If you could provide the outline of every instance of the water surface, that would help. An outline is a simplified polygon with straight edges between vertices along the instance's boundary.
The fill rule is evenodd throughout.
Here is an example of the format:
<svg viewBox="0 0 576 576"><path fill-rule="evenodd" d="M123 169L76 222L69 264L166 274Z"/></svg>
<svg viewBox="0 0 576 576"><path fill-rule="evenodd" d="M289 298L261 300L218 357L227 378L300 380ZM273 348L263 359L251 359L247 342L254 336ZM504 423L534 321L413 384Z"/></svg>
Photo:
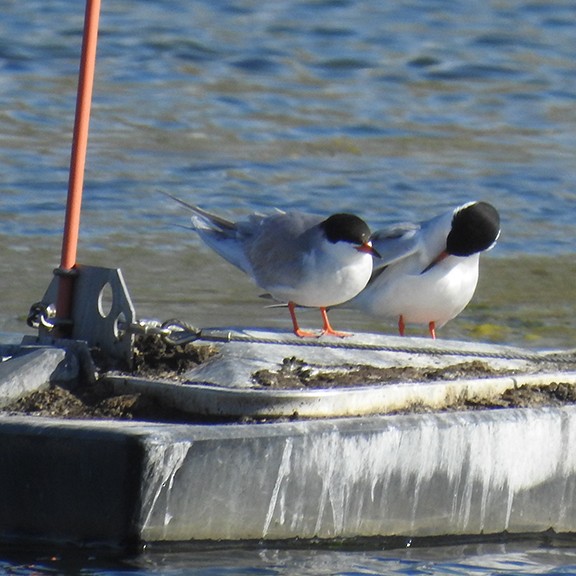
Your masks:
<svg viewBox="0 0 576 576"><path fill-rule="evenodd" d="M501 211L503 231L497 247L483 257L480 284L471 306L438 334L443 337L504 342L539 348L572 348L576 340L575 240L576 180L576 5L570 0L502 0L454 3L447 0L394 2L331 0L196 0L117 0L103 3L79 251L80 263L122 268L139 317L183 318L199 326L230 325L289 326L286 311L264 308L257 289L237 271L213 255L186 229L187 215L158 192L165 189L192 202L236 218L252 211L296 208L324 214L338 210L357 212L375 228L397 221L425 219L470 199L488 200ZM0 330L23 331L29 306L41 296L59 262L83 14L82 3L65 0L5 0L0 21L0 163L3 183L0 198ZM377 552L237 551L229 554L146 557L128 568L84 567L89 573L188 573L273 574L551 574L574 573L573 549L540 548L531 544L515 549L455 549L385 554ZM336 328L392 332L396 328L345 312L333 314ZM35 570L33 563L0 565L9 573L29 574ZM318 326L317 312L306 312L303 322Z"/></svg>
<svg viewBox="0 0 576 576"><path fill-rule="evenodd" d="M161 0L136 3L121 0L103 5L79 252L81 263L123 267L139 316L178 316L200 324L230 324L288 325L285 314L263 310L257 292L237 271L217 259L190 234L176 226L187 224L187 215L157 192L162 189L232 217L282 207L325 213L337 210L357 212L374 228L397 221L425 219L470 199L490 200L501 211L503 230L498 246L486 256L482 282L470 311L445 329L444 336L475 337L473 324L501 324L503 307L507 326L481 332L485 338L546 346L571 345L576 330L570 314L576 299L570 280L574 271L576 113L575 8L572 2L493 2L455 6L446 1L393 3L330 1L282 2ZM31 2L7 2L0 25L0 157L4 182L0 203L1 291L5 295L0 316L0 330L20 330L29 305L41 296L59 260L83 11L62 0ZM354 317L345 322L383 331L393 328Z"/></svg>
<svg viewBox="0 0 576 576"><path fill-rule="evenodd" d="M320 546L304 547L228 546L216 545L209 547L188 546L171 548L153 546L137 555L120 558L116 555L75 553L58 551L33 554L16 552L9 554L7 560L0 560L0 570L7 574L31 575L68 574L82 574L98 576L125 575L151 576L157 574L176 576L184 575L207 576L220 575L241 576L359 576L363 575L396 576L471 576L572 575L576 573L576 553L569 541L545 542L539 538L514 542L451 544L415 547L408 541L400 548L365 544L354 547L336 544L329 548Z"/></svg>

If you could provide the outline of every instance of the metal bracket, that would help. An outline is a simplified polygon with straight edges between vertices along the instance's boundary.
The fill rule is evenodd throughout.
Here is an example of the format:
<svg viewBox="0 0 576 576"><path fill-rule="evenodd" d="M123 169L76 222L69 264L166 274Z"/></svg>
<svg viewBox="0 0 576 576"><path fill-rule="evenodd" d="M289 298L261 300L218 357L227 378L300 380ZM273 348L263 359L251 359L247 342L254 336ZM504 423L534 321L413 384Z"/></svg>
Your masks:
<svg viewBox="0 0 576 576"><path fill-rule="evenodd" d="M77 274L74 287L74 299L72 309L72 329L71 336L73 340L85 341L89 347L98 348L112 364L120 362L131 363L134 337L129 328L135 320L135 311L120 269L76 265ZM42 300L33 306L42 306L47 310L54 309L57 298L59 277L54 276ZM48 322L40 322L38 327L40 340L52 339L50 332L53 326Z"/></svg>

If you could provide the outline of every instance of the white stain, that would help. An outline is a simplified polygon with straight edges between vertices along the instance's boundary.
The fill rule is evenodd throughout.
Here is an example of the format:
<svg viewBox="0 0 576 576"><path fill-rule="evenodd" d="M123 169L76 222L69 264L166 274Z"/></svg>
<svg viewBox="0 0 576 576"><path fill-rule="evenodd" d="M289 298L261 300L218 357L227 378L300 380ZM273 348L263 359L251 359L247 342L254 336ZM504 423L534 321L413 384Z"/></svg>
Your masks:
<svg viewBox="0 0 576 576"><path fill-rule="evenodd" d="M576 456L564 444L576 435L575 425L568 419L558 418L558 412L540 412L537 417L531 417L529 412L515 411L493 417L464 415L422 416L413 420L414 426L387 426L385 430L351 431L337 427L328 433L307 436L294 450L291 471L287 454L292 455L292 443L286 445L266 519L266 534L269 529L273 513L280 501L298 516L292 523L317 535L340 534L351 527L400 520L406 529L420 529L423 521L433 523L438 513L438 521L465 529L484 530L507 529L516 516L514 502L518 495L558 478L561 473L568 478L576 472ZM316 500L305 497L307 508L297 511L292 502L286 504L280 494L288 491L292 482L291 493L308 491L319 495ZM310 480L315 478L319 481L316 487Z"/></svg>
<svg viewBox="0 0 576 576"><path fill-rule="evenodd" d="M279 502L281 506L279 523L284 523L285 519L285 512L284 491L282 498L280 498L281 490L284 480L290 476L290 463L293 447L293 442L292 438L287 438L284 447L282 457L266 515L263 530L263 537L267 536Z"/></svg>
<svg viewBox="0 0 576 576"><path fill-rule="evenodd" d="M163 528L166 529L173 516L170 510L170 499L175 477L185 460L192 443L188 441L182 441L169 444L162 442L148 447L148 458L144 484L146 488L142 506L143 510L148 509L143 522L143 526L147 527L158 507L163 507ZM160 504L162 495L165 503Z"/></svg>

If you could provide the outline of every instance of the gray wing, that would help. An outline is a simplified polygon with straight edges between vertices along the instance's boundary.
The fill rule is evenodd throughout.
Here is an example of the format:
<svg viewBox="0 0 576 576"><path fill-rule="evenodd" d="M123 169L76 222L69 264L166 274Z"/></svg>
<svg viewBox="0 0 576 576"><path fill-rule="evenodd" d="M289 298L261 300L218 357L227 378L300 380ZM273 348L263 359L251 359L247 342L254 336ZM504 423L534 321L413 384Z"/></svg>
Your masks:
<svg viewBox="0 0 576 576"><path fill-rule="evenodd" d="M419 250L421 241L420 237L421 225L412 223L404 223L381 229L373 233L371 239L374 247L382 258L374 260L374 269L377 270L386 267L415 253Z"/></svg>
<svg viewBox="0 0 576 576"><path fill-rule="evenodd" d="M275 287L294 286L300 282L301 278L303 259L303 254L308 251L310 237L317 232L316 225L322 221L322 217L296 212L286 212L272 215L262 219L257 227L253 227L254 233L246 242L246 252L252 267L253 273L259 285L271 290Z"/></svg>

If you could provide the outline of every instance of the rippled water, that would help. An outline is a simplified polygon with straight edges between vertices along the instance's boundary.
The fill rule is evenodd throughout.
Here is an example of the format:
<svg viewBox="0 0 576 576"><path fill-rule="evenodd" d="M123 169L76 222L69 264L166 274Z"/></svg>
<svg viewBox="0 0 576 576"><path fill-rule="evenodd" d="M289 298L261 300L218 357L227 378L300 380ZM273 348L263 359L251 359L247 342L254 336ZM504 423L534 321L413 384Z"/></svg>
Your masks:
<svg viewBox="0 0 576 576"><path fill-rule="evenodd" d="M300 575L305 576L348 576L375 575L390 576L473 576L572 575L576 573L576 550L559 542L555 545L529 540L503 544L496 543L447 545L419 548L389 549L373 547L353 549L336 545L332 549L318 548L214 547L207 549L145 551L137 556L120 559L116 557L55 552L32 555L13 553L5 560L0 560L0 572L16 575L81 574L107 576L128 574L142 576L151 576L155 574L209 576L219 575L274 576Z"/></svg>
<svg viewBox="0 0 576 576"><path fill-rule="evenodd" d="M360 213L375 228L394 221L424 219L470 198L482 198L495 204L502 213L503 231L498 247L486 256L482 283L467 313L442 331L443 337L476 338L479 326L484 338L543 347L570 346L576 334L576 321L572 319L575 226L576 62L575 6L571 1L462 3L417 1L397 3L330 1L212 1L161 0L136 3L120 0L103 5L79 252L79 262L123 268L139 316L182 317L198 324L232 324L289 325L285 314L263 310L255 289L240 274L208 252L192 235L176 226L187 224L187 216L157 192L162 189L231 216L278 207L328 213L336 209ZM1 289L5 296L0 317L0 330L21 330L29 305L41 296L59 259L83 13L64 0L5 2L0 27L0 153L3 181L0 205ZM344 321L352 328L391 331L395 328L355 316Z"/></svg>
<svg viewBox="0 0 576 576"><path fill-rule="evenodd" d="M498 246L483 258L481 281L474 301L464 313L439 333L443 337L490 340L543 348L574 347L576 332L576 249L576 4L571 0L501 0L453 3L446 0L379 2L336 0L195 0L103 1L79 254L80 263L122 267L139 317L184 318L202 326L223 324L289 326L284 311L264 309L255 288L236 271L215 257L181 226L188 216L157 192L163 190L231 216L281 207L326 213L336 210L357 212L375 228L394 221L423 219L475 197L492 202L502 212L503 230ZM41 296L59 262L83 13L82 3L65 0L4 0L0 22L0 161L2 181L0 200L0 330L24 331L28 306ZM377 557L347 557L345 570L384 574L391 566ZM334 325L345 328L391 331L395 329L343 312ZM462 573L451 567L404 566L400 559L395 569L409 573ZM498 572L477 568L479 573L531 573L512 566ZM326 561L338 562L339 556L328 554Z"/></svg>

